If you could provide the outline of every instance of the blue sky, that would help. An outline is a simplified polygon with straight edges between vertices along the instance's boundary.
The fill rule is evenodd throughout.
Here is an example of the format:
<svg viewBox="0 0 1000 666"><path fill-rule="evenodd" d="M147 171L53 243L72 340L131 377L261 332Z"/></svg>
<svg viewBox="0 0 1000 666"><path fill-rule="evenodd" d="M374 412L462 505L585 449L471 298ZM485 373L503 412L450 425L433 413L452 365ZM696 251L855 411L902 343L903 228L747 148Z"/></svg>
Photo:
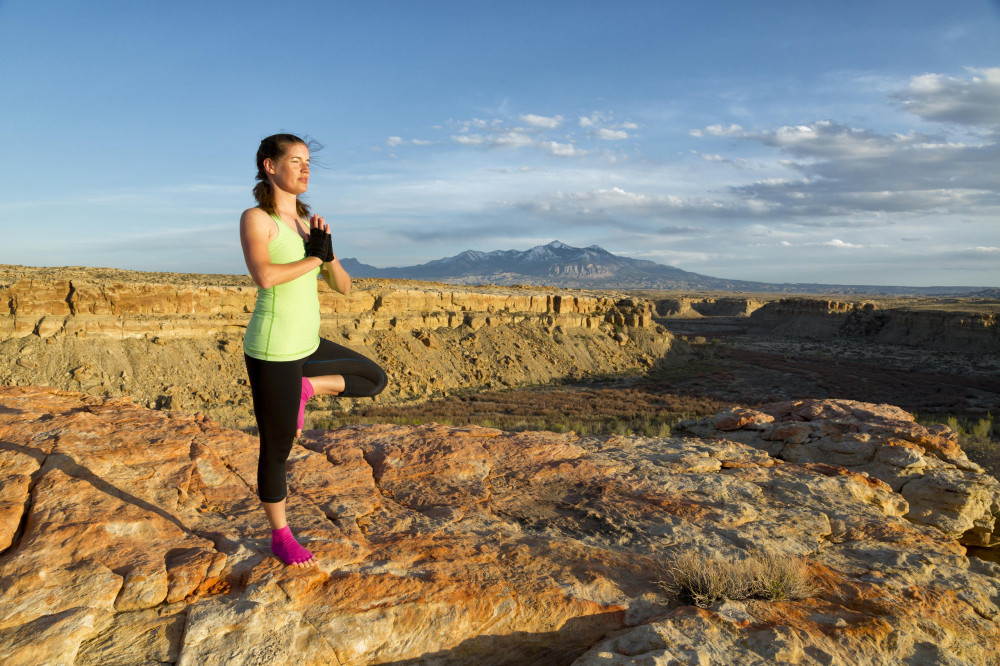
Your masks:
<svg viewBox="0 0 1000 666"><path fill-rule="evenodd" d="M847 2L743 1L309 2L254 2L88 2L0 0L0 202L0 263L53 266L76 265L209 273L245 273L236 230L240 212L251 205L256 145L267 134L289 130L321 142L306 200L333 225L337 254L379 266L411 265L471 250L525 249L557 239L729 279L850 284L1000 286L1000 4L995 0Z"/></svg>

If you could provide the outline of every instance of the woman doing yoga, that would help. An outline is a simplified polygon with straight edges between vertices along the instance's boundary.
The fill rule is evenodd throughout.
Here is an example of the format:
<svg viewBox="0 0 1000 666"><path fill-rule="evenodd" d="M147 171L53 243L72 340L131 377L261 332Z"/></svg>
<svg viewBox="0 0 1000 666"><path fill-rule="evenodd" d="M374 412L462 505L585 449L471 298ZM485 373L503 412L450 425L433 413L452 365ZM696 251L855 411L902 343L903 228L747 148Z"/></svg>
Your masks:
<svg viewBox="0 0 1000 666"><path fill-rule="evenodd" d="M252 190L258 206L244 211L240 221L241 244L249 272L258 289L254 312L248 325L243 346L260 441L257 479L258 493L272 529L271 551L287 565L304 566L316 564L312 553L300 545L292 535L286 521L285 502L286 494L285 465L295 437L302 433L305 404L312 395L375 396L386 386L386 375L378 365L361 354L319 337L320 318L317 274L335 291L347 295L351 287L351 278L334 256L329 226L322 217L313 214L298 197L307 191L310 172L309 148L301 138L288 134L277 134L262 140L256 158L258 182Z"/></svg>

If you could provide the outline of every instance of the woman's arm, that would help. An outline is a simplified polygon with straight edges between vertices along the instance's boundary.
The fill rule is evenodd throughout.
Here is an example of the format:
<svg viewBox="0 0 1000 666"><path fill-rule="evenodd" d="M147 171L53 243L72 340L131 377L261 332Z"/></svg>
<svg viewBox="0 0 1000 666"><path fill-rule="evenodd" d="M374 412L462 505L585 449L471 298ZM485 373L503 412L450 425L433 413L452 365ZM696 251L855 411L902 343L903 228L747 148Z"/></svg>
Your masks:
<svg viewBox="0 0 1000 666"><path fill-rule="evenodd" d="M340 265L338 260L335 258L330 262L324 263L321 268L321 274L325 282L334 290L344 295L348 295L351 288L351 278L344 268Z"/></svg>
<svg viewBox="0 0 1000 666"><path fill-rule="evenodd" d="M253 208L244 212L240 221L240 235L245 261L252 279L260 287L266 289L275 285L289 282L313 270L323 263L318 257L310 256L288 264L271 264L268 246L272 219L260 208ZM312 225L316 226L316 217Z"/></svg>

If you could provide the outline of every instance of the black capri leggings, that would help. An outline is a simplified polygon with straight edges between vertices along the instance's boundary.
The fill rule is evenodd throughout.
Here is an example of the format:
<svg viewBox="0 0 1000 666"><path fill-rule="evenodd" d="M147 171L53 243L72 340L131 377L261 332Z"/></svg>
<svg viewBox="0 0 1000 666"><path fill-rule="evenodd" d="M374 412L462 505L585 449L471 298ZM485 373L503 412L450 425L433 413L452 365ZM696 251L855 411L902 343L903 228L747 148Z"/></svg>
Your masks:
<svg viewBox="0 0 1000 666"><path fill-rule="evenodd" d="M321 339L318 349L307 357L291 361L267 361L245 356L255 415L258 426L260 448L257 477L259 498L266 502L280 502L286 495L285 464L294 441L301 395L301 378L329 375L343 375L346 389L339 395L345 397L370 397L378 394L386 387L387 377L380 366L361 354L325 339Z"/></svg>

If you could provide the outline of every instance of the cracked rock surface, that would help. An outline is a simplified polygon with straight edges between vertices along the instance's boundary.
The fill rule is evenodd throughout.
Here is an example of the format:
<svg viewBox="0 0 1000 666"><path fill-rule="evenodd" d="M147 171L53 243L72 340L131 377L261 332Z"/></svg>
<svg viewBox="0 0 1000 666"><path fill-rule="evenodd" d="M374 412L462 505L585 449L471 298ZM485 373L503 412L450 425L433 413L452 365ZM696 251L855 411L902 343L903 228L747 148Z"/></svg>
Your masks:
<svg viewBox="0 0 1000 666"><path fill-rule="evenodd" d="M958 444L957 435L944 425L926 427L916 423L910 414L897 407L844 400L803 400L774 403L758 410L735 408L702 420L681 422L674 431L712 439L724 439L742 442L788 462L832 464L885 482L909 503L905 517L915 523L929 525L969 546L990 547L1000 544L1000 483L967 457Z"/></svg>
<svg viewBox="0 0 1000 666"><path fill-rule="evenodd" d="M256 663L381 664L993 663L1000 645L1000 566L969 556L955 535L914 517L911 503L888 482L827 463L782 461L762 449L730 439L616 437L601 439L540 432L512 433L477 427L375 425L306 432L289 460L289 523L320 562L315 569L286 569L269 552L269 531L255 494L257 440L196 415L151 411L129 402L36 387L0 388L0 652L6 664ZM690 607L660 590L663 568L683 549L735 560L757 548L804 559L817 582L817 593L801 601L729 601L706 609ZM831 401L808 422L810 428L840 428ZM933 458L960 460L959 451L945 447ZM868 443L883 436L873 426Z"/></svg>

